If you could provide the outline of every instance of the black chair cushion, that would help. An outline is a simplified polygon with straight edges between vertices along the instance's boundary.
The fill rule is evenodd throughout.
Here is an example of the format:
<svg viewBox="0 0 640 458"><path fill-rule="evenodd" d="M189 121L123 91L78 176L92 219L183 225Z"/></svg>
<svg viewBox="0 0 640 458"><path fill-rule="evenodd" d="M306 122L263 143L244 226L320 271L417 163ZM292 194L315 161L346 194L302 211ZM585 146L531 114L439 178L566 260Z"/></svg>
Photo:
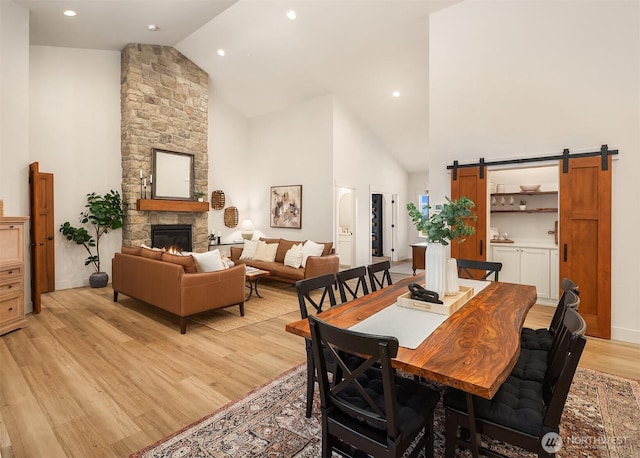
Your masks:
<svg viewBox="0 0 640 458"><path fill-rule="evenodd" d="M523 328L521 334L521 348L525 349L549 351L553 344L554 337L548 329L539 329L535 330L528 328Z"/></svg>
<svg viewBox="0 0 640 458"><path fill-rule="evenodd" d="M400 431L405 432L414 431L424 425L427 414L434 409L440 398L440 393L416 382L395 374L394 378L400 425ZM359 382L381 411L386 413L384 401L383 383L380 369L370 368L358 377ZM352 404L369 412L373 411L356 387L352 385L339 393L338 397ZM370 426L379 427L378 425L367 422Z"/></svg>
<svg viewBox="0 0 640 458"><path fill-rule="evenodd" d="M483 398L475 397L476 417L518 430L534 436L540 435L543 429L543 422L545 414L545 406L543 398L543 384L510 376L500 388L494 397L490 400ZM462 412L466 412L466 397L464 392L449 387L445 393L443 401L444 406Z"/></svg>
<svg viewBox="0 0 640 458"><path fill-rule="evenodd" d="M533 350L522 348L518 360L510 375L523 380L529 380L539 382L543 382L548 368L548 352L541 350Z"/></svg>

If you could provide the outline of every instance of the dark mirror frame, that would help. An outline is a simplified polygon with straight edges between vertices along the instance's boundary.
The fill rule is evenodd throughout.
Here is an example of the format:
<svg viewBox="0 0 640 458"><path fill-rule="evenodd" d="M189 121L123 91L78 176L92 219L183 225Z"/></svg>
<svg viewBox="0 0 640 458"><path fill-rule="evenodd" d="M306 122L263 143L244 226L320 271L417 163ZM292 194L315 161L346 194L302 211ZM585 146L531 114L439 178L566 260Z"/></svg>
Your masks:
<svg viewBox="0 0 640 458"><path fill-rule="evenodd" d="M152 199L192 200L194 189L194 155L189 153L185 153L153 148L152 151L153 175L152 186ZM185 177L188 181L185 185Z"/></svg>

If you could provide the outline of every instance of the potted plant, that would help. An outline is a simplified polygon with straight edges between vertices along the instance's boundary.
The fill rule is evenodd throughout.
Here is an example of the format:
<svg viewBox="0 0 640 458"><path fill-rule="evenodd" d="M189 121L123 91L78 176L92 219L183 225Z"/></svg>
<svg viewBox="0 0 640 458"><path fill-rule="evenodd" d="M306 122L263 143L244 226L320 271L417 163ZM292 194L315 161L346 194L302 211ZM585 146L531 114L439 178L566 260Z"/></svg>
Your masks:
<svg viewBox="0 0 640 458"><path fill-rule="evenodd" d="M526 206L527 202L525 199L521 199L519 203L519 209L522 211L526 210Z"/></svg>
<svg viewBox="0 0 640 458"><path fill-rule="evenodd" d="M464 242L467 236L475 234L475 228L466 224L465 219L470 218L477 221L477 216L472 215L471 209L475 207L474 201L466 197L453 201L446 197L447 202L442 207L442 211L433 214L427 218L416 206L414 203L407 203L407 209L412 220L418 230L426 235L428 242L438 242L445 246L454 240L458 239L458 243ZM431 209L431 206L425 207Z"/></svg>
<svg viewBox="0 0 640 458"><path fill-rule="evenodd" d="M196 198L198 202L203 202L206 194L203 192L199 191L195 191L194 193L194 197Z"/></svg>
<svg viewBox="0 0 640 458"><path fill-rule="evenodd" d="M475 228L466 223L466 219L477 220L477 216L472 214L471 209L476 206L471 199L464 197L453 201L446 196L447 202L442 206L442 210L427 217L412 203L407 203L407 209L412 220L417 229L427 237L427 246L425 264L425 283L427 288L436 292L441 295L446 292L454 295L457 290L457 285L451 285L447 288L446 279L447 254L445 246L454 240L460 243L465 241L466 237L475 233ZM453 269L455 269L455 264L450 263Z"/></svg>
<svg viewBox="0 0 640 458"><path fill-rule="evenodd" d="M90 225L95 233L95 237L83 227L74 227L68 222L63 223L58 230L66 237L66 239L84 247L89 254L84 264L94 266L95 272L90 275L89 282L92 287L103 287L107 285L109 279L108 274L100 270L99 243L101 237L111 231L123 227L124 211L120 195L117 191L112 190L104 195L98 195L94 193L87 194L86 210L80 214L80 223ZM95 255L92 251L95 246Z"/></svg>

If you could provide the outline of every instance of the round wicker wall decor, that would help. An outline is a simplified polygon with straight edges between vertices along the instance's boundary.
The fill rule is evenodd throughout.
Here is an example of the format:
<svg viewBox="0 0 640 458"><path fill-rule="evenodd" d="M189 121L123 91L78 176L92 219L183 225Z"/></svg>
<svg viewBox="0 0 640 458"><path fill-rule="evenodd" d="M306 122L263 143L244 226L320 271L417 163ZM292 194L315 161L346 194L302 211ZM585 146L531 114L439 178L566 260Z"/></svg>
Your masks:
<svg viewBox="0 0 640 458"><path fill-rule="evenodd" d="M224 208L225 204L225 195L223 191L221 190L216 190L212 192L211 201L211 207L215 210L221 210Z"/></svg>
<svg viewBox="0 0 640 458"><path fill-rule="evenodd" d="M238 225L238 209L232 205L231 207L227 207L224 211L224 223L226 227L233 228Z"/></svg>

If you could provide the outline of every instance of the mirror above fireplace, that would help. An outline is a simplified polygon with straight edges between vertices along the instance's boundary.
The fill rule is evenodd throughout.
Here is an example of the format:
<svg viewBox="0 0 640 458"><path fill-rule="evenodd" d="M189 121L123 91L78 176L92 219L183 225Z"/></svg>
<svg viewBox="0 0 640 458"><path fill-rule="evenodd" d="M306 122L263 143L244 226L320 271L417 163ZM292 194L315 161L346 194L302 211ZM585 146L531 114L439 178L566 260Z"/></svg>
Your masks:
<svg viewBox="0 0 640 458"><path fill-rule="evenodd" d="M191 200L193 195L194 167L194 155L189 153L183 153L153 148L153 166L152 199Z"/></svg>

